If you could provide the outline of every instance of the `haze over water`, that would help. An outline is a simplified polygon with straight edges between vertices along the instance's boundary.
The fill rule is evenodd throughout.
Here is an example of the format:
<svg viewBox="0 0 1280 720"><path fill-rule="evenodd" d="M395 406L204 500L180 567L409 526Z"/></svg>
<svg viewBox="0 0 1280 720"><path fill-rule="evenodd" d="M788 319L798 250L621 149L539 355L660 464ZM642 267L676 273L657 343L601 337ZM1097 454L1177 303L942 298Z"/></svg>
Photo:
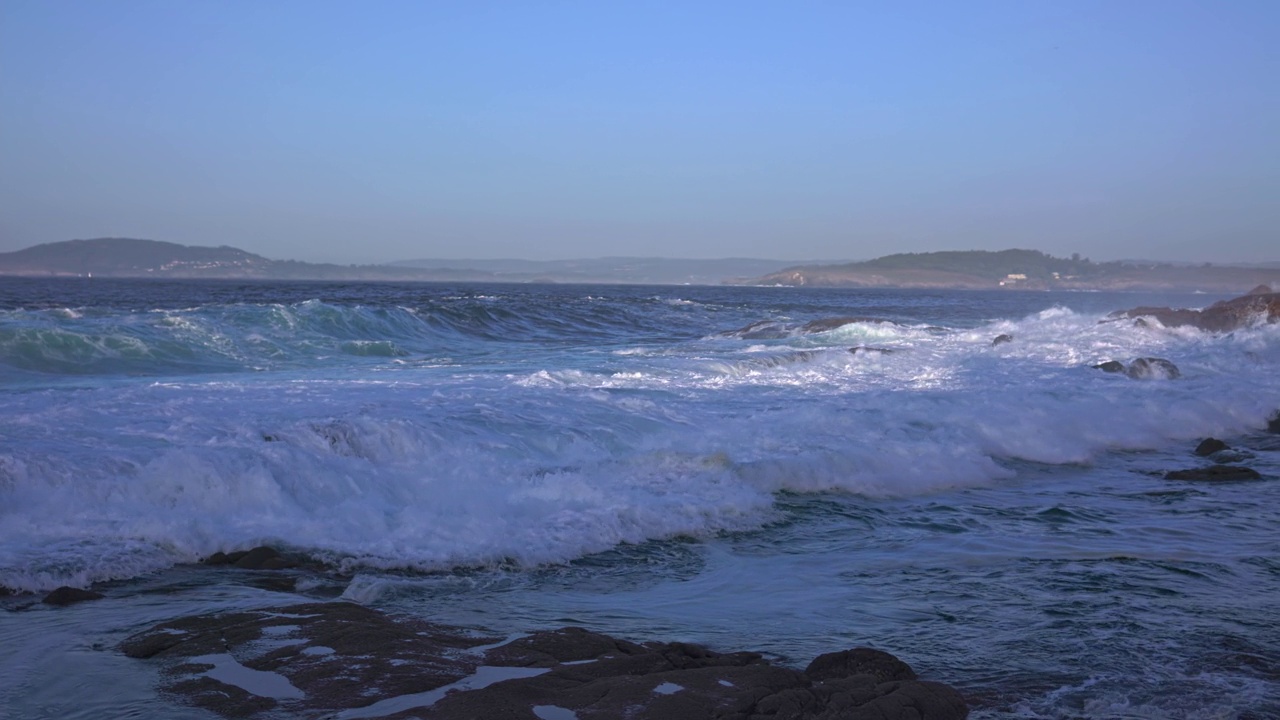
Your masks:
<svg viewBox="0 0 1280 720"><path fill-rule="evenodd" d="M204 715L156 696L148 669L111 651L122 637L167 617L337 595L385 609L510 632L572 624L639 639L688 640L727 650L754 648L800 664L817 654L865 643L900 655L923 675L955 685L969 696L977 717L1265 717L1280 713L1280 563L1280 442L1261 431L1280 404L1280 325L1265 325L1223 334L1104 321L1108 311L1141 304L1208 305L1212 296L821 290L765 288L0 280L0 585L28 592L105 581L106 601L0 614L0 646L20 649L0 660L0 703L24 716ZM307 572L292 594L260 589L234 571L190 565L208 554L265 543L291 548L331 564L333 572ZM1190 451L1206 435L1227 439L1269 481L1206 485L1164 480L1163 471L1205 464ZM1178 379L1137 380L1092 369L1093 363L1149 356L1168 358L1182 370Z"/></svg>

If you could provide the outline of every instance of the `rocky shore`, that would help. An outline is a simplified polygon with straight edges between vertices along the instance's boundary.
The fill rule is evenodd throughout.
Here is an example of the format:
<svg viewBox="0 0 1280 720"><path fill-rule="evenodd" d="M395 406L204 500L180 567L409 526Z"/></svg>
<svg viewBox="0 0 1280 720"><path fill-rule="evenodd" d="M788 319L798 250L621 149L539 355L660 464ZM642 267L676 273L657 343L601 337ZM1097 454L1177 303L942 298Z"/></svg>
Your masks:
<svg viewBox="0 0 1280 720"><path fill-rule="evenodd" d="M946 684L920 679L906 663L880 650L857 648L821 655L802 670L776 666L754 651L723 653L683 642L629 642L573 626L508 638L491 637L482 632L388 615L348 602L322 602L250 611L186 617L166 622L126 639L120 649L131 658L163 664L163 692L228 718L289 717L525 720L658 719L815 720L959 720L969 715L963 696Z"/></svg>
<svg viewBox="0 0 1280 720"><path fill-rule="evenodd" d="M1136 318L1137 322L1145 323L1147 317L1153 318L1166 327L1189 326L1212 332L1227 332L1256 323L1280 323L1280 293L1273 292L1271 287L1263 285L1255 288L1246 295L1228 300L1217 302L1202 310L1176 309L1165 307L1139 307L1112 313L1111 318Z"/></svg>

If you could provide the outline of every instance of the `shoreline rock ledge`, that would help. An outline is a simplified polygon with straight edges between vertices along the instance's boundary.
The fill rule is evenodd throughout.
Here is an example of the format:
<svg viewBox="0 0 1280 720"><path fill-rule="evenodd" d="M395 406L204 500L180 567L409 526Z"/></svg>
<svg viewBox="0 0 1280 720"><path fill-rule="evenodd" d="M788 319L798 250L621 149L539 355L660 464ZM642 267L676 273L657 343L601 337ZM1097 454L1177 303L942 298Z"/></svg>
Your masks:
<svg viewBox="0 0 1280 720"><path fill-rule="evenodd" d="M945 684L919 679L907 664L882 650L859 648L820 655L804 671L775 666L754 652L721 653L688 643L629 642L574 626L504 639L411 618L394 617L348 602L327 602L174 619L124 640L120 649L130 657L164 663L162 690L178 699L230 718L272 717L281 714L340 719L364 717L434 720L599 720L621 718L640 720L963 720L969 713L962 695Z"/></svg>
<svg viewBox="0 0 1280 720"><path fill-rule="evenodd" d="M1109 316L1114 319L1153 317L1166 327L1192 326L1210 332L1229 332L1258 322L1273 323L1280 322L1280 295L1267 286L1259 286L1246 295L1228 300L1217 302L1202 310L1176 309L1165 307L1141 307L1114 312Z"/></svg>

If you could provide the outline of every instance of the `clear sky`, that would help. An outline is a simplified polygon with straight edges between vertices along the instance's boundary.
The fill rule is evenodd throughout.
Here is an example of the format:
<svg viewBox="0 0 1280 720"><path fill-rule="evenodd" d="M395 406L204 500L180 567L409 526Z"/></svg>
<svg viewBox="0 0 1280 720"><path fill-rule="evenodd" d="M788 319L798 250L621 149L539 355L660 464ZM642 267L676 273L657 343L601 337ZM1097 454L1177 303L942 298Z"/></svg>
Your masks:
<svg viewBox="0 0 1280 720"><path fill-rule="evenodd" d="M1024 247L1062 255L1228 262L1280 259L1280 0L1197 2L1127 0L650 2L162 0L1 0L0 5L0 252L73 237L130 236L202 245L228 244L279 259L366 262L428 257L545 259L618 255L800 259L863 259L893 252Z"/></svg>

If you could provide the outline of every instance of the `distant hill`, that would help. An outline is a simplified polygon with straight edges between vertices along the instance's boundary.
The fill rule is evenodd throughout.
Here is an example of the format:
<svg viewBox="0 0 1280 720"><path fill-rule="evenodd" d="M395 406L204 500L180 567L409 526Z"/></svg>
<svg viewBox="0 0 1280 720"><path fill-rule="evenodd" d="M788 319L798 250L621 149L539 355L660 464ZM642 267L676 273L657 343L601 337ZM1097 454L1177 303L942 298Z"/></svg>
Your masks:
<svg viewBox="0 0 1280 720"><path fill-rule="evenodd" d="M189 278L212 278L413 280L491 280L494 276L484 272L454 273L379 265L341 265L272 260L229 246L211 247L187 246L169 242L127 238L100 238L48 243L9 253L0 253L0 275Z"/></svg>
<svg viewBox="0 0 1280 720"><path fill-rule="evenodd" d="M216 268L249 272L266 266L271 262L257 255L231 247L192 247L169 242L124 238L102 238L89 240L76 240L38 245L14 252L0 254L0 270L8 274L71 274L130 275L204 270Z"/></svg>
<svg viewBox="0 0 1280 720"><path fill-rule="evenodd" d="M795 264L777 271L784 262L752 259L690 260L620 257L555 261L494 260L414 260L385 265L341 265L270 259L229 246L205 247L130 238L101 238L50 243L0 255L0 275L189 278L237 278L317 280L431 281L778 285L783 286L1070 290L1195 290L1230 293L1243 292L1262 284L1280 288L1280 269L1275 262L1244 266L1179 265L1134 261L1095 263L1084 257L1057 258L1035 250L963 251L894 254L868 261L831 264Z"/></svg>
<svg viewBox="0 0 1280 720"><path fill-rule="evenodd" d="M1069 259L1054 257L1038 251L1013 249L1000 251L957 251L895 254L867 261L841 264L795 266L749 280L746 284L825 287L858 287L1068 290L1180 290L1212 292L1242 292L1261 284L1280 286L1280 269L1264 264L1245 267L1207 265L1178 265L1154 263L1112 262L1096 263L1076 255Z"/></svg>
<svg viewBox="0 0 1280 720"><path fill-rule="evenodd" d="M44 244L0 255L0 275L189 278L249 278L272 279L536 282L671 284L719 284L730 279L765 274L789 263L782 261L743 259L709 260L680 260L660 258L608 258L556 261L487 260L415 260L383 265L334 265L270 259L229 246L211 247L187 246L169 242L126 238L97 238Z"/></svg>

